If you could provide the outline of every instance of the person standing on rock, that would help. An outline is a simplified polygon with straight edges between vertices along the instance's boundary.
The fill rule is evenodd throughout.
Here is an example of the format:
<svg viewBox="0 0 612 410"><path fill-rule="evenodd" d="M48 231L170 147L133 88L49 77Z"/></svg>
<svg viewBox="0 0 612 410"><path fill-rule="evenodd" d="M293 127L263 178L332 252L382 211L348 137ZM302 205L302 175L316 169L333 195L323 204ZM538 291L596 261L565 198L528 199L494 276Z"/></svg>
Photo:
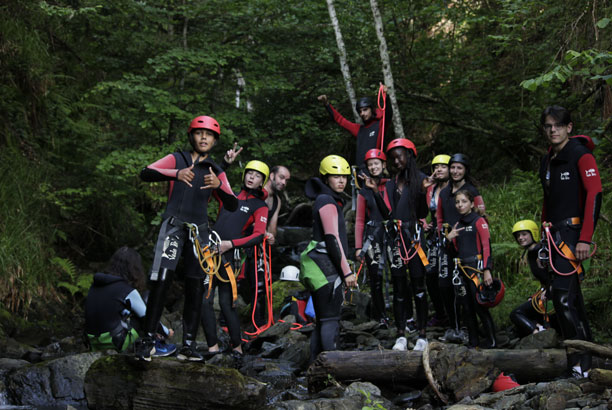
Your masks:
<svg viewBox="0 0 612 410"><path fill-rule="evenodd" d="M540 289L525 302L514 309L510 314L510 319L518 331L520 336L524 337L546 329L550 323L556 329L558 329L557 320L553 309L547 309L548 301L551 294L549 273L545 265L539 258L540 252L542 248L540 241L540 231L538 225L532 220L520 220L513 225L512 233L517 243L525 250L528 264L532 274L539 281L541 285Z"/></svg>
<svg viewBox="0 0 612 410"><path fill-rule="evenodd" d="M450 176L449 184L440 191L436 213L436 220L438 236L441 240L444 235L444 231L450 229L460 218L455 203L455 194L462 189L469 190L474 198L475 206L481 214L485 214L485 205L482 197L471 181L470 174L470 162L467 156L461 153L456 153L450 157L448 164ZM441 256L441 263L439 269L439 289L449 320L450 328L446 330L443 338L448 341L457 342L462 341L467 337L461 327L461 306L457 303L455 291L452 285L452 277L448 263L454 256L450 248L451 254L447 254L447 249L443 249Z"/></svg>
<svg viewBox="0 0 612 410"><path fill-rule="evenodd" d="M542 211L542 220L546 225L547 241L552 242L563 243L567 245L558 251L553 246L549 246L549 264L552 271L552 281L553 303L558 316L564 338L591 341L592 336L584 304L580 283L584 277L581 262L592 256L591 250L592 238L599 215L602 198L602 186L599 172L592 150L594 145L589 136L570 137L573 126L570 112L561 106L549 106L542 112L540 120L543 132L551 146L547 154L542 158L539 174L544 195ZM591 366L591 355L583 353L573 353L568 356L568 364L576 377L586 377Z"/></svg>
<svg viewBox="0 0 612 410"><path fill-rule="evenodd" d="M238 202L238 209L234 211L227 210L222 206L212 231L219 235L221 242L219 251L223 258L220 269L221 278L215 275L208 277L210 291L204 299L203 308L202 323L207 340L209 353L217 353L220 349L217 339L216 330L216 319L213 305L215 288L219 288L219 304L229 332L232 352L236 359L243 355L239 316L234 307L234 299L237 295L236 285L231 276L235 275L227 266L233 265L238 268L241 262L239 253L233 251L240 249L252 249L260 245L264 239L268 215L268 209L264 201L268 193L262 188L269 175L269 168L263 161L253 160L248 162L243 171L243 183L241 191L237 194ZM265 307L267 306L265 272L259 270L259 265L252 265L250 270L247 265L245 276L249 282L253 306L252 316L257 327L265 324Z"/></svg>
<svg viewBox="0 0 612 410"><path fill-rule="evenodd" d="M433 177L428 177L419 170L415 160L417 153L414 143L406 138L392 140L388 145L386 151L390 162L393 166L392 178L386 183L386 192L389 196L388 201L391 207L391 219L396 222L391 228L393 232L391 268L391 273L393 284L393 297L394 313L398 337L392 350L407 350L407 339L405 338L407 293L408 283L406 270L408 269L410 277L410 283L415 302L418 337L414 350L424 350L427 345L426 331L428 316L428 306L425 279L425 268L428 264L427 257L421 246L421 227L418 220L427 217L427 205L425 199L425 193L428 187L434 183Z"/></svg>
<svg viewBox="0 0 612 410"><path fill-rule="evenodd" d="M390 205L383 201L385 185L389 178L384 178L384 172L386 168L386 156L381 150L374 148L366 152L365 161L367 172L359 175L364 182L364 188L359 191L357 202L357 208L355 220L355 243L356 259L367 267L372 303L372 311L371 316L385 328L389 326L389 319L386 314L386 308L383 293L383 279L387 261L386 250L388 243L385 227L390 215Z"/></svg>
<svg viewBox="0 0 612 410"><path fill-rule="evenodd" d="M169 193L167 205L162 217L162 222L155 249L155 253L150 276L151 288L144 325L144 335L136 348L136 357L141 360L149 361L155 350L154 335L163 310L166 293L170 286L181 254L184 258L184 284L185 298L183 314L183 345L176 356L180 360L202 361L203 357L197 350L196 339L200 318L204 287L203 282L204 273L196 254L196 242L202 249L210 243L207 211L209 200L213 197L229 211L237 210L238 201L233 193L224 171L210 158L209 153L218 141L220 134L220 127L218 122L210 116L198 116L191 121L187 133L193 151L175 152L145 167L140 174L141 179L146 182L169 181Z"/></svg>
<svg viewBox="0 0 612 410"><path fill-rule="evenodd" d="M133 249L123 246L114 253L110 260L105 272L95 274L85 302L85 329L91 349L96 350L114 349L119 352L127 351L139 337L137 329L140 328L140 322L146 315L146 305L140 292L145 289L145 275L140 255ZM155 340L155 356L167 356L173 354L176 350L176 345L164 342L174 334L173 330L158 323Z"/></svg>
<svg viewBox="0 0 612 410"><path fill-rule="evenodd" d="M457 254L453 276L453 284L456 289L457 298L464 310L464 319L467 324L469 337L468 347L474 347L493 348L497 347L494 322L488 309L483 300L479 300L479 294L484 289L493 289L494 280L491 274L492 266L490 235L488 224L485 218L478 213L475 208L474 196L469 190L463 189L454 194L456 209L460 217L446 236L449 246L453 247ZM478 332L477 315L485 329L488 341L481 345ZM503 292L494 293L493 303L499 303L497 296L503 297ZM495 284L501 284L500 280L496 280Z"/></svg>
<svg viewBox="0 0 612 410"><path fill-rule="evenodd" d="M311 292L316 316L316 326L311 338L311 362L322 351L336 350L340 316L343 299L343 283L348 287L354 287L356 283L356 275L352 272L347 260L348 242L343 212L344 201L341 195L345 188L351 171L348 163L343 157L336 155L329 155L321 161L319 169L320 176L309 179L305 187L305 195L313 201L313 238L301 255L300 281Z"/></svg>

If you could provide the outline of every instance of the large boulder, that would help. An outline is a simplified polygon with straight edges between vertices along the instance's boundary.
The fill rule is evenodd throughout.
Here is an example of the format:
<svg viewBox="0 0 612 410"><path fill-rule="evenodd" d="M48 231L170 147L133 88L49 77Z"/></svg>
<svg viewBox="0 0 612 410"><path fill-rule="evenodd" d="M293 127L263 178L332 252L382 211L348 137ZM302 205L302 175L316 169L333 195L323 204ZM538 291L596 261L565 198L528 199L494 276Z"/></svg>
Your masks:
<svg viewBox="0 0 612 410"><path fill-rule="evenodd" d="M150 362L137 361L132 357L125 355L116 355L102 358L93 363L85 377L85 392L90 409L157 409L161 408L176 409L255 409L264 407L266 388L266 384L246 376L234 369L222 368L208 364L178 361L174 358L156 359Z"/></svg>
<svg viewBox="0 0 612 410"><path fill-rule="evenodd" d="M6 374L6 380L7 394L12 403L21 405L40 406L58 406L63 405L82 406L85 402L85 396L83 386L85 375L90 365L103 355L100 353L81 353L31 365L18 367Z"/></svg>

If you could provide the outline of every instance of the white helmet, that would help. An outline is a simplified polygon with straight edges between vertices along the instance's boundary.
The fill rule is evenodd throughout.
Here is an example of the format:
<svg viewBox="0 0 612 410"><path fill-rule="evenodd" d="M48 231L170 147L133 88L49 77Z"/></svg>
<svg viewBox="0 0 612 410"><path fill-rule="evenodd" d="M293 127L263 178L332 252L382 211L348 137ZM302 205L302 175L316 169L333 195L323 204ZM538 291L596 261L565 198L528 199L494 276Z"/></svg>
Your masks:
<svg viewBox="0 0 612 410"><path fill-rule="evenodd" d="M286 265L281 271L280 276L280 280L293 281L299 281L299 276L300 272L298 268L296 266L290 265Z"/></svg>

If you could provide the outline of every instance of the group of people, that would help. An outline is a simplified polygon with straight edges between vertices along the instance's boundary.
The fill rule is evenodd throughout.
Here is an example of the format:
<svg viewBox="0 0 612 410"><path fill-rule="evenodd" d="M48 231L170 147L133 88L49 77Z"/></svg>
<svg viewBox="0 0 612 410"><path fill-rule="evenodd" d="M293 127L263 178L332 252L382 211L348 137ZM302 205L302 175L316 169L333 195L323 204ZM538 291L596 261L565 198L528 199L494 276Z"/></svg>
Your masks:
<svg viewBox="0 0 612 410"><path fill-rule="evenodd" d="M425 175L416 165L417 149L409 139L390 140L383 153L384 136L379 132L391 116L389 107L384 111L368 98L360 99L355 106L364 124L351 123L330 105L326 95L318 97L336 123L357 138L357 156L354 161L361 184L358 194L355 227L355 260L367 267L371 294L372 316L384 326L389 325L383 293L383 273L388 268L393 290L392 309L398 336L393 350L407 350L406 332L419 332L414 350L423 350L427 345L427 325L448 325L442 340L465 343L469 347L493 348L497 346L495 326L489 310L503 299L505 285L493 275L490 234L483 198L470 180L470 161L463 153L435 156L431 162L431 176ZM511 319L521 334L531 334L552 326L559 330L563 338L588 340L592 339L580 286L584 274L581 262L592 256L591 243L601 204L601 181L593 153L594 143L587 135L570 136L573 126L569 111L559 106L549 106L541 114L541 128L551 146L542 160L539 173L544 194L541 228L532 220L517 221L512 230L518 244L526 250L529 266L543 287L512 312ZM354 285L355 277L347 262L348 243L342 215L342 201L338 193L344 189L352 169L344 158L332 155L322 160L318 177L311 179L306 188L307 196L315 200L313 240L302 255L302 279L313 292L318 330L312 344L312 352L335 349L341 300L338 289L343 281L348 286ZM591 367L589 354L573 354L569 359L570 370L579 377L585 376ZM430 320L428 296L435 310ZM478 319L485 332L479 332ZM548 308L548 300L552 301L553 309Z"/></svg>
<svg viewBox="0 0 612 410"><path fill-rule="evenodd" d="M250 160L243 169L240 192L233 193L225 172L240 152L236 145L226 153L220 166L209 155L221 135L219 123L211 116L198 116L191 121L187 134L192 150L172 153L144 168L140 175L142 180L148 182L169 181L168 201L155 247L155 253L149 277L149 286L146 303L140 295L137 283L132 278L136 273L142 277L142 264L131 249L123 248L114 255L105 273L96 274L86 302L86 332L92 347L125 350L136 338L135 351L137 359L149 361L152 355L169 355L178 349L165 341L174 333L160 322L167 294L179 262L179 257L183 256L184 297L182 346L177 353L178 360L202 361L204 357L197 349L196 341L199 325L203 327L208 346L207 353L213 355L221 350L216 336L217 322L213 306L214 295L217 288L222 315L229 332L231 353L238 357L242 355L242 335L239 318L234 304L238 291L237 277L244 277L240 284L247 301L253 302L264 293L265 264L252 253L248 254L246 263L241 263L239 249L252 249L265 243L274 244L281 203L280 194L290 178L289 170L283 166L269 167L263 161ZM253 305L254 327L265 321L264 301ZM213 198L219 203L218 214L213 227L208 226L208 205ZM124 254L137 259L137 266L125 261ZM111 299L115 302L114 306L101 307L102 301ZM128 322L128 316L139 320L136 326ZM114 267L116 260L120 260L120 268ZM113 289L107 283L118 283Z"/></svg>
<svg viewBox="0 0 612 410"><path fill-rule="evenodd" d="M427 345L427 326L447 325L443 340L488 348L497 347L495 325L488 309L502 301L505 285L494 276L489 229L483 198L470 179L470 160L463 153L436 155L431 162L431 175L424 174L416 163L417 149L411 140L398 137L383 147L385 125L392 115L389 103L381 110L368 98L359 99L355 108L364 123L351 123L332 107L326 95L318 96L333 120L358 139L354 168L340 155L327 155L320 163L318 175L306 181L305 194L312 202L312 239L300 257L300 280L312 295L316 325L311 340L311 356L336 348L344 288L357 286L356 268L351 268L350 258L367 269L371 293L371 314L383 327L393 323L398 333L393 350L407 350L406 332L419 332L414 350L423 350ZM120 351L137 337L136 356L143 360L174 350L165 342L174 332L160 323L165 297L182 254L184 261L184 282L183 341L177 355L180 360L204 360L195 343L200 323L204 329L210 355L220 351L216 330L217 322L212 304L214 292L218 289L221 311L230 336L232 354L242 355L241 324L233 305L238 290L235 278L242 272L249 290L247 301L266 300L266 261L256 257L258 244L274 244L282 191L290 176L288 168L280 166L270 169L263 161L249 161L243 171L240 192L233 193L225 172L240 151L235 147L227 152L220 166L209 155L221 135L219 123L211 116L196 116L186 132L193 151L175 152L145 167L140 176L145 182L169 181L169 198L155 248L155 254L149 278L150 290L146 304L135 289L142 287L142 264L129 248L121 248L113 257L108 271L96 275L88 301L87 332L92 345L108 343ZM573 126L568 110L554 105L542 112L541 127L551 146L539 169L544 195L542 212L543 230L533 220L520 220L512 229L518 244L526 249L530 268L543 287L526 302L512 312L511 319L522 334L537 332L553 322L546 300L553 301L557 327L564 338L592 339L579 282L585 277L580 263L591 256L591 241L601 202L601 182L592 151L592 142L588 136L569 137ZM350 256L342 193L352 180L356 187L355 256ZM385 270L391 272L393 321L388 317L383 291ZM96 303L113 293L119 314L97 314ZM583 376L591 366L588 355L574 355L570 361L573 370ZM142 319L138 335L129 330L122 315L129 311ZM265 303L252 303L255 328L266 322ZM213 226L209 228L207 208L212 197L219 202L219 214ZM248 250L243 264L237 249ZM429 318L429 299L435 312ZM479 332L478 319L485 331Z"/></svg>

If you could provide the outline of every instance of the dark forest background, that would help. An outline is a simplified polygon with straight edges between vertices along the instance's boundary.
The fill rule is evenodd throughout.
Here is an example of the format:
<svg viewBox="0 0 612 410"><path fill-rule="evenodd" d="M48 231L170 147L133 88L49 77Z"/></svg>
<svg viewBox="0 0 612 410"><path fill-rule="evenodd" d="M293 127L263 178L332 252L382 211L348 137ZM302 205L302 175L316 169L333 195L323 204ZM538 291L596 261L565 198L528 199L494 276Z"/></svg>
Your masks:
<svg viewBox="0 0 612 410"><path fill-rule="evenodd" d="M165 202L165 184L142 184L137 176L142 167L172 151L187 147L186 128L194 115L212 115L221 123L222 135L213 155L217 160L236 141L245 147L240 160L261 159L272 165L282 163L292 170L289 206L301 203L303 182L316 171L321 157L340 152L353 159L354 139L333 123L315 97L326 93L334 105L350 119L351 107L341 74L336 43L325 0L292 2L284 0L61 0L55 1L7 0L0 5L0 245L0 304L7 317L22 318L48 311L50 303L77 309L96 269L122 244L138 248L147 261ZM598 340L612 338L612 285L610 245L610 188L612 89L612 3L607 0L487 0L479 1L425 0L403 1L379 0L403 128L418 147L418 163L426 170L434 154L462 152L471 157L473 173L484 197L493 234L495 271L510 286L506 301L495 312L497 320L506 321L509 310L536 290L509 231L515 220L526 218L540 219L541 193L535 171L547 145L538 128L540 111L547 105L560 104L573 111L575 133L592 135L604 187L604 204L595 239L599 246L583 286ZM357 96L374 96L383 75L370 1L336 0L335 4ZM240 166L229 170L231 184L238 186Z"/></svg>

